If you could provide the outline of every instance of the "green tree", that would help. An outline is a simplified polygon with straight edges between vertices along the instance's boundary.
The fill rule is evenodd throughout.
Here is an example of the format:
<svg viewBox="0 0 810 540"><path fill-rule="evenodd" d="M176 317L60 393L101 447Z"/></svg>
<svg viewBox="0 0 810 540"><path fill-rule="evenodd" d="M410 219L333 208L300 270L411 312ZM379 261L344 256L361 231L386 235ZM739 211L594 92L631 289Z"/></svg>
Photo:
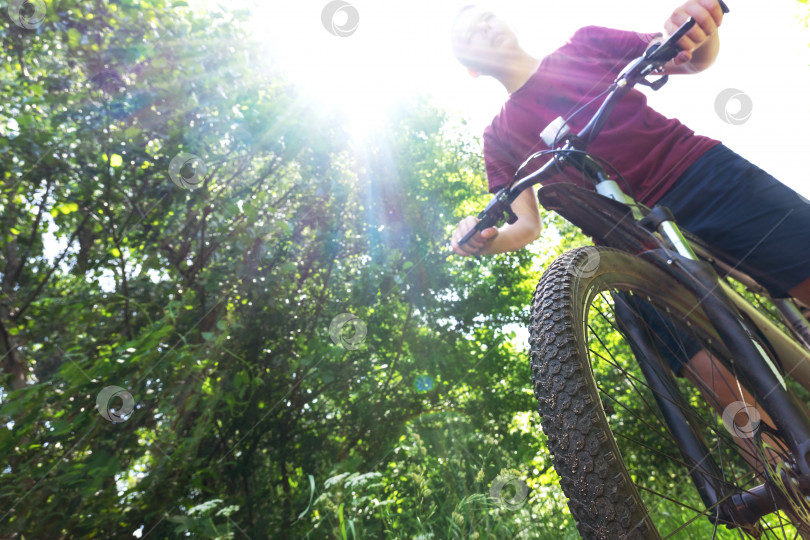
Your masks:
<svg viewBox="0 0 810 540"><path fill-rule="evenodd" d="M0 398L0 450L10 458L0 471L0 527L3 537L63 538L191 535L199 537L317 537L324 529L335 535L461 534L479 530L501 531L515 515L496 508L487 495L501 470L516 469L530 477L529 463L550 471L532 415L526 359L504 327L523 323L537 273L534 254L526 252L477 261L450 257L446 242L453 223L486 202L479 143L455 120L418 99L391 113L387 127L357 154L349 143L341 119L309 102L263 60L268 53L248 40L241 11L194 13L181 2L115 2L70 1L47 5L46 19L30 30L7 21L2 30L5 61L0 73L8 97L0 110L0 172L3 181L0 329L3 376ZM130 393L135 408L115 424L101 415L120 412ZM329 325L343 312L357 318L338 332ZM118 395L95 411L98 395L109 386Z"/></svg>
<svg viewBox="0 0 810 540"><path fill-rule="evenodd" d="M9 458L0 468L0 538L63 538L170 537L184 535L201 538L576 537L539 427L525 346L515 334L526 325L532 292L543 268L564 250L588 242L570 225L546 213L547 235L534 249L477 260L452 256L447 243L455 223L487 203L480 142L462 122L417 97L391 111L382 130L360 143L352 142L342 118L312 102L273 69L270 52L250 40L244 27L249 14L238 9L193 11L183 2L70 0L46 3L45 18L27 29L5 19L0 74L6 98L0 106L0 245L0 452Z"/></svg>

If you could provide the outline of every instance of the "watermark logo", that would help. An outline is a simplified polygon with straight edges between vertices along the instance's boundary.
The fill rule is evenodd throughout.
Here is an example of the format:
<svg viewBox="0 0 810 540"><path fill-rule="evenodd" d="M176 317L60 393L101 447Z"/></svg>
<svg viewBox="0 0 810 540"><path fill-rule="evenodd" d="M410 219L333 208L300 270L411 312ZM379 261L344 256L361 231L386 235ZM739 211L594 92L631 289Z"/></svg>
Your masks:
<svg viewBox="0 0 810 540"><path fill-rule="evenodd" d="M750 439L754 437L760 425L760 415L755 407L743 401L736 401L725 407L722 416L723 424L729 433L742 439Z"/></svg>
<svg viewBox="0 0 810 540"><path fill-rule="evenodd" d="M715 110L719 118L726 123L733 125L741 125L748 121L752 113L753 103L750 97L740 90L732 88L727 88L719 93L715 100ZM736 107L731 104L738 104Z"/></svg>
<svg viewBox="0 0 810 540"><path fill-rule="evenodd" d="M601 261L600 251L595 247L590 246L581 249L581 253L586 253L584 257L580 255L573 258L568 271L576 278L589 278L596 274L599 268Z"/></svg>
<svg viewBox="0 0 810 540"><path fill-rule="evenodd" d="M185 189L193 190L200 187L207 171L207 167L203 160L197 156L189 153L182 152L176 156L170 161L169 168L169 174L173 183L179 187Z"/></svg>
<svg viewBox="0 0 810 540"><path fill-rule="evenodd" d="M135 403L131 394L126 390L117 386L107 386L101 390L97 396L97 408L100 414L107 420L113 423L120 423L126 421L134 409ZM111 403L114 398L120 398L123 404L117 408L111 407Z"/></svg>
<svg viewBox="0 0 810 540"><path fill-rule="evenodd" d="M431 391L434 387L434 382L432 378L428 375L421 375L415 380L414 387L416 391L421 393Z"/></svg>
<svg viewBox="0 0 810 540"><path fill-rule="evenodd" d="M359 22L359 14L356 8L347 2L340 0L334 0L325 5L321 15L323 27L331 34L340 37L347 37L353 34L357 29Z"/></svg>
<svg viewBox="0 0 810 540"><path fill-rule="evenodd" d="M16 25L22 28L31 30L36 28L41 25L45 18L46 14L46 8L43 0L10 0L8 6L8 14L11 21Z"/></svg>
<svg viewBox="0 0 810 540"><path fill-rule="evenodd" d="M491 498L497 501L502 507L513 511L518 509L527 501L529 489L527 483L512 472L499 474L491 485L489 493Z"/></svg>
<svg viewBox="0 0 810 540"><path fill-rule="evenodd" d="M367 332L366 324L356 316L349 313L343 313L333 318L329 327L329 334L332 340L336 345L340 345L348 350L354 350L359 349L365 339Z"/></svg>

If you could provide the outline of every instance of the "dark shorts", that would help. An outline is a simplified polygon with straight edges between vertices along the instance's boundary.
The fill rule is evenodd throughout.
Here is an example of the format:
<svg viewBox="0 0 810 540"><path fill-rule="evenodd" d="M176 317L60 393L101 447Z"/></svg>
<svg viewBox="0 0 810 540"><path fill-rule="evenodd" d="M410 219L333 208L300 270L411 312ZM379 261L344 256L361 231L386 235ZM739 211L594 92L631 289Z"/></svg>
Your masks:
<svg viewBox="0 0 810 540"><path fill-rule="evenodd" d="M708 243L732 255L734 265L742 262L755 279L775 297L786 297L789 290L810 277L810 202L765 172L722 145L717 145L694 162L657 203L672 210L679 225Z"/></svg>
<svg viewBox="0 0 810 540"><path fill-rule="evenodd" d="M757 167L724 146L718 145L707 152L694 163L658 202L672 211L681 227L730 255L732 265L739 265L775 297L786 297L789 290L810 277L810 202ZM663 355L676 374L680 374L681 365L701 348L659 324L657 330L659 337L668 345L662 348L670 351L681 350L682 354L671 354L665 351ZM649 321L661 319L648 311L649 305L645 309Z"/></svg>

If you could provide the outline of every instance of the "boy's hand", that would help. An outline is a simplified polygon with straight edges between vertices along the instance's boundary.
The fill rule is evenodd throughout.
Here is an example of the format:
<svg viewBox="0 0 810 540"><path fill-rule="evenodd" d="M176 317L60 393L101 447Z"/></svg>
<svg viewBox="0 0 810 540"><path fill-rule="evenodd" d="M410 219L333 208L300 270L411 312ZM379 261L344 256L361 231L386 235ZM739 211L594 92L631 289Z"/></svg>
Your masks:
<svg viewBox="0 0 810 540"><path fill-rule="evenodd" d="M495 227L490 227L479 232L463 245L459 246L458 241L466 235L468 231L472 229L479 220L473 216L470 216L460 221L451 239L451 246L455 253L464 256L469 256L482 254L486 253L486 249L499 234L499 230Z"/></svg>
<svg viewBox="0 0 810 540"><path fill-rule="evenodd" d="M674 65L682 64L692 60L692 52L703 44L710 36L716 32L722 21L723 12L718 0L689 0L676 9L664 25L666 33L671 36L689 17L695 18L696 23L692 28L677 44L683 49L673 60Z"/></svg>

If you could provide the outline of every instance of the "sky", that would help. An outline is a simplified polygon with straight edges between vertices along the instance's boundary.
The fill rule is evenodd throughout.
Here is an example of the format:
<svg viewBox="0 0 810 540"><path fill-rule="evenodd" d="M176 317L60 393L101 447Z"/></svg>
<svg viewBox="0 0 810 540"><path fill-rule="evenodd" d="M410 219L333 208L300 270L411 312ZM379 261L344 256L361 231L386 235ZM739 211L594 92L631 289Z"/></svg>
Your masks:
<svg viewBox="0 0 810 540"><path fill-rule="evenodd" d="M338 109L347 116L352 131L359 140L385 116L386 109L395 101L417 94L428 95L439 106L467 118L472 132L479 136L507 98L506 90L491 78L471 78L450 53L449 30L457 10L469 1L411 0L407 2L348 0L359 18L353 32L341 37L331 34L321 20L328 0L274 0L258 3L252 20L255 37L268 43L273 56L292 81L323 106ZM721 26L721 51L716 64L702 74L675 76L658 93L645 88L650 105L666 116L675 117L700 134L716 138L806 197L810 197L810 171L804 168L803 157L810 149L810 46L810 31L796 17L802 10L795 0L726 0L731 10ZM644 32L658 32L679 2L644 2L624 0L569 0L564 2L503 0L487 5L514 29L524 50L539 58L559 47L577 28L591 24ZM747 121L738 125L727 124L715 110L715 98L729 87L749 96L753 109ZM349 22L346 9L336 13L333 19L339 28ZM738 112L740 101L731 101L727 112Z"/></svg>

